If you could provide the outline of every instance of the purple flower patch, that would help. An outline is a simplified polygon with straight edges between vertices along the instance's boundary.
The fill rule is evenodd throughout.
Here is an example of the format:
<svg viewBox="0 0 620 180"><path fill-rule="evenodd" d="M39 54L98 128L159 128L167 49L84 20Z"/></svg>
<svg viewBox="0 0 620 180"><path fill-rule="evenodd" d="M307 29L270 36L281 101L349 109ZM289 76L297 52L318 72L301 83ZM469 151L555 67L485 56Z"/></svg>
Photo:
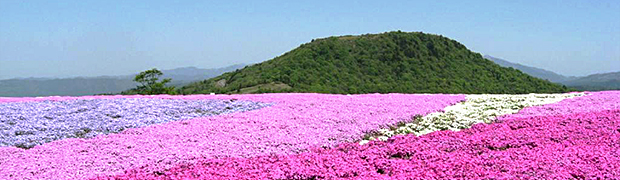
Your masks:
<svg viewBox="0 0 620 180"><path fill-rule="evenodd" d="M130 98L120 98L116 99L80 99L57 101L42 101L20 102L0 103L0 146L14 146L24 148L28 148L45 143L68 138L91 138L103 134L117 133L130 128L136 128L173 121L253 110L272 105L265 103L246 101L216 100L196 100L162 99Z"/></svg>

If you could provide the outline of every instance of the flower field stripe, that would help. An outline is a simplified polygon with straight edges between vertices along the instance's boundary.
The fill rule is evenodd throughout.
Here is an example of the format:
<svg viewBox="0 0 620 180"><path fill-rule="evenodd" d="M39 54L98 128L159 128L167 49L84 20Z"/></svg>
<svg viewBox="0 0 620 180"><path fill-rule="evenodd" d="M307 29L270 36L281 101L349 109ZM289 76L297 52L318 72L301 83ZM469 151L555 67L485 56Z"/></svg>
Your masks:
<svg viewBox="0 0 620 180"><path fill-rule="evenodd" d="M480 95L467 95L467 101L446 107L442 112L438 112L432 113L420 118L416 118L415 122L406 123L402 123L397 127L381 129L367 136L364 140L360 141L360 145L367 143L371 140L386 140L390 137L397 135L401 135L413 133L418 136L441 130L450 130L457 131L461 129L469 128L473 125L479 123L492 123L497 117L510 114L514 114L526 107L536 106L555 103L563 100L569 98L577 97L585 95L584 93L568 93L564 94L537 94L515 95L490 95L486 94Z"/></svg>
<svg viewBox="0 0 620 180"><path fill-rule="evenodd" d="M364 146L354 143L344 143L333 149L318 149L294 155L270 155L246 158L201 159L198 163L179 165L167 171L155 173L139 169L128 170L125 174L113 177L101 176L96 179L181 179L188 178L211 179L332 179L344 178L365 179L617 179L620 175L620 91L594 93L548 105L531 107L521 113L501 117L499 122L488 124L481 123L460 131L440 131L421 136L410 135L394 137L386 141L373 141ZM585 106L589 104L596 107Z"/></svg>
<svg viewBox="0 0 620 180"><path fill-rule="evenodd" d="M182 96L111 96L107 98L155 98L178 99L233 99L274 104L271 106L246 112L176 121L144 127L125 130L117 134L100 135L89 139L77 139L73 138L50 142L27 150L11 147L0 147L0 179L81 179L93 177L121 174L128 170L138 168L146 172L161 172L178 165L193 164L202 159L235 158L245 158L269 155L289 155L302 153L317 147L334 147L342 143L359 141L366 132L386 127L395 123L410 120L413 115L424 115L441 110L445 107L465 100L464 95L440 95L372 94L346 96L342 95L310 94L259 94L255 95L204 95ZM49 99L41 98L13 98L4 102L25 102L45 100L92 99L106 99L104 95L90 97L54 97Z"/></svg>
<svg viewBox="0 0 620 180"><path fill-rule="evenodd" d="M117 133L125 129L143 127L155 124L179 120L233 113L258 109L269 106L272 104L247 101L217 100L192 100L170 99L124 98L117 99L80 99L57 101L32 101L0 103L0 142L0 146L12 146L28 148L48 142L69 138L90 138L104 134Z"/></svg>
<svg viewBox="0 0 620 180"><path fill-rule="evenodd" d="M588 92L588 96L567 99L557 103L548 104L541 106L528 107L516 114L512 114L498 117L498 121L507 118L528 117L537 116L560 115L564 114L593 112L605 110L613 110L620 109L620 91L603 91L601 92Z"/></svg>

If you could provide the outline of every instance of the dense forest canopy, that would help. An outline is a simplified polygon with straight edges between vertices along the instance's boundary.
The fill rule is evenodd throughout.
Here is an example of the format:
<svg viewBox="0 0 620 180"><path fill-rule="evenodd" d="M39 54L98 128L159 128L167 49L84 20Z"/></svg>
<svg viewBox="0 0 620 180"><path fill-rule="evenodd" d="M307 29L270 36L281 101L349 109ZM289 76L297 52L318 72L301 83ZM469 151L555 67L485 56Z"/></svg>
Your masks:
<svg viewBox="0 0 620 180"><path fill-rule="evenodd" d="M369 34L357 36L348 36L332 37L314 40L273 59L206 80L192 83L179 89L182 94L226 93L302 92L335 93L340 94L373 93L526 93L545 93L570 91L566 87L530 76L512 68L504 68L469 50L458 42L442 36L416 32L402 32L398 31L379 34Z"/></svg>

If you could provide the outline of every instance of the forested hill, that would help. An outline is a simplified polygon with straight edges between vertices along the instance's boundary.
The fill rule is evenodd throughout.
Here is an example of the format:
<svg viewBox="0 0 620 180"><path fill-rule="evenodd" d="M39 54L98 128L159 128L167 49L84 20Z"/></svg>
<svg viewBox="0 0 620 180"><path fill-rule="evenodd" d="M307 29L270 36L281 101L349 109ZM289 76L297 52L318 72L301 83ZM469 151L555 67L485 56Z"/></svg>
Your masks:
<svg viewBox="0 0 620 180"><path fill-rule="evenodd" d="M533 77L511 68L504 68L484 58L480 54L472 52L458 42L442 36L415 32L408 33L399 31L379 34L369 34L357 36L348 36L332 37L314 40L273 59L206 80L192 83L179 89L183 94L222 93L300 92L336 93L340 94L369 93L388 93L392 92L405 93L534 93L567 92L566 87Z"/></svg>

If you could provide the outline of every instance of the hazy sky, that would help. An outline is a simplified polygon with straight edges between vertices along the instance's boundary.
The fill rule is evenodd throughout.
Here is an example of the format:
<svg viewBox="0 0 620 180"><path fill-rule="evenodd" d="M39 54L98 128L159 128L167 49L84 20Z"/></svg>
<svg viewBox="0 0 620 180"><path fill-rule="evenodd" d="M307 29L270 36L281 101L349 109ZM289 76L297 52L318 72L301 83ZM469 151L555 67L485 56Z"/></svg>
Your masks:
<svg viewBox="0 0 620 180"><path fill-rule="evenodd" d="M510 61L551 70L566 75L583 75L603 72L620 71L620 1L614 0L597 1L543 0L498 2L494 0L484 1L329 1L241 1L229 2L181 1L115 1L111 0L39 1L35 0L23 1L0 0L0 79L19 77L61 77L129 74L152 68L166 69L189 66L208 68L221 67L237 63L255 63L271 59L315 38L339 35L374 33L397 30L408 31L419 31L443 35L461 42L473 51L505 59Z"/></svg>

